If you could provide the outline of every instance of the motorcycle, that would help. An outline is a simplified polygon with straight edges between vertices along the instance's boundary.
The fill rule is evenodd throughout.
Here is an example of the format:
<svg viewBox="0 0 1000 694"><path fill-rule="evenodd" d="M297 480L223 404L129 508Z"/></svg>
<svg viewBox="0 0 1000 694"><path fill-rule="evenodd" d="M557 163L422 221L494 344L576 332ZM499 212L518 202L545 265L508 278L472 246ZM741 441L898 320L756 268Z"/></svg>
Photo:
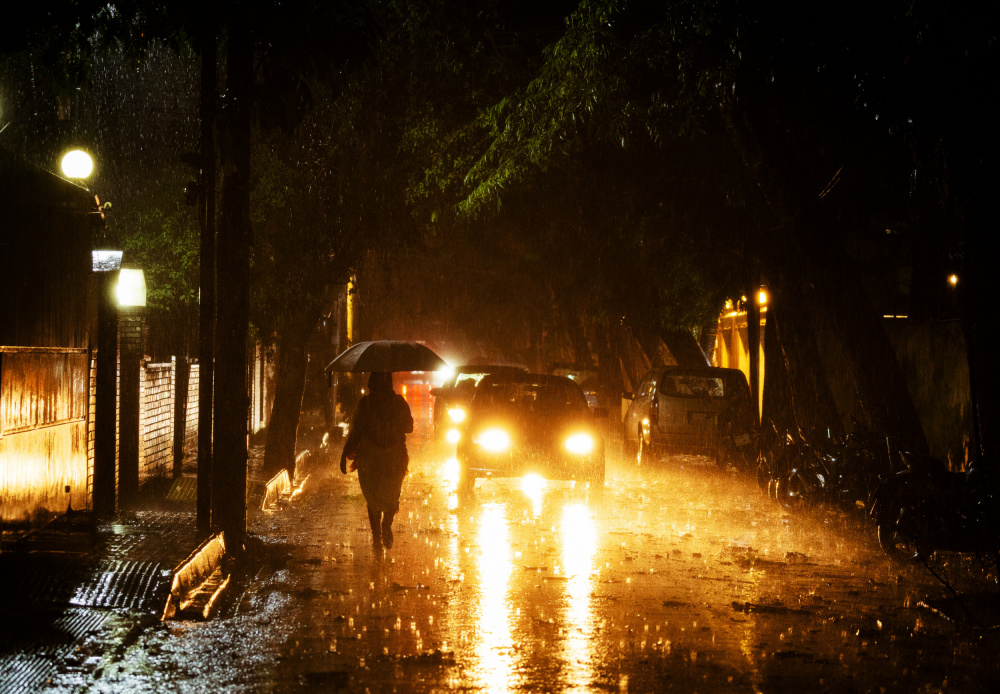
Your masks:
<svg viewBox="0 0 1000 694"><path fill-rule="evenodd" d="M973 463L967 473L951 472L943 462L931 456L901 452L900 456L906 468L886 480L876 491L870 512L876 523L879 543L888 554L905 559L927 559L936 551L976 552L989 555L995 563L1000 556L1000 511L997 507L998 475L993 466Z"/></svg>

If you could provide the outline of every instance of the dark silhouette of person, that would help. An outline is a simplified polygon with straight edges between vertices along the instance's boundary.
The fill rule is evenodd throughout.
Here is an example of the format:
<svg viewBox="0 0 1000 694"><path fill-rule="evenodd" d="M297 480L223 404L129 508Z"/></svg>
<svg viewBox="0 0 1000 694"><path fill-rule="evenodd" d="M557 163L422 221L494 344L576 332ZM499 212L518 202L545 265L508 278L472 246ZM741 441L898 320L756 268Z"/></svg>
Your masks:
<svg viewBox="0 0 1000 694"><path fill-rule="evenodd" d="M356 409L340 462L341 472L347 474L347 459L352 460L351 470L357 470L363 494L367 503L373 546L378 557L382 548L389 549L393 546L392 522L397 511L402 482L408 470L408 455L404 436L413 431L413 421L409 406L403 397L393 391L391 372L372 372L368 381L368 393L361 398Z"/></svg>

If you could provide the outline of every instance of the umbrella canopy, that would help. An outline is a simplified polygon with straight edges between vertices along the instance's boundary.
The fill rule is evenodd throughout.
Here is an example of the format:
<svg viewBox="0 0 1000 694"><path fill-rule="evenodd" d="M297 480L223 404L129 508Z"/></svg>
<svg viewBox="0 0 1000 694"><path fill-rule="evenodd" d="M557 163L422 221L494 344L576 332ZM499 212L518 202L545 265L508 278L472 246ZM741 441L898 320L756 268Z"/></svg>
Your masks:
<svg viewBox="0 0 1000 694"><path fill-rule="evenodd" d="M391 372L432 371L447 368L447 364L436 354L424 345L414 342L387 340L359 342L338 356L326 367L326 371L353 372L373 372L378 371Z"/></svg>

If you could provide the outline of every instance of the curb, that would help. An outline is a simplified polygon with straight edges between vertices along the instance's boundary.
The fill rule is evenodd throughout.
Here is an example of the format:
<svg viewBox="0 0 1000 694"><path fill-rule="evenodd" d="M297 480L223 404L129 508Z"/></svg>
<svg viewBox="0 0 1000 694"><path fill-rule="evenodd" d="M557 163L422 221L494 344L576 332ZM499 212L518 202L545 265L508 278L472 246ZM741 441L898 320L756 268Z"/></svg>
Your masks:
<svg viewBox="0 0 1000 694"><path fill-rule="evenodd" d="M222 561L225 554L225 543L223 533L217 533L206 540L186 559L175 569L170 590L161 620L190 618L209 619L219 599L229 585L230 576L223 574Z"/></svg>

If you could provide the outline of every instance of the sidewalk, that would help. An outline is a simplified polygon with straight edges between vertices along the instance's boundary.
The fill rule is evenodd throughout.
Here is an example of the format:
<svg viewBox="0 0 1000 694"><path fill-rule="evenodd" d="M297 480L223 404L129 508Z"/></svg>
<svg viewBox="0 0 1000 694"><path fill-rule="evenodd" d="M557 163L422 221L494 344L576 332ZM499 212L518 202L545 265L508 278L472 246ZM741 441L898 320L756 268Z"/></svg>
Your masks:
<svg viewBox="0 0 1000 694"><path fill-rule="evenodd" d="M206 539L196 528L195 480L187 475L175 481L172 494L145 499L147 509L98 525L90 511L70 512L4 548L0 562L0 694L36 691L55 678L64 679L78 673L81 678L100 677L99 669L108 662L108 650L121 651L145 629L157 623L162 616L176 568ZM259 446L250 452L251 492L258 492L264 486L255 479L262 452ZM249 499L251 513L261 499Z"/></svg>
<svg viewBox="0 0 1000 694"><path fill-rule="evenodd" d="M105 646L93 637L115 617L127 613L146 624L159 620L175 567L200 543L193 509L170 511L143 511L106 525L97 525L90 512L71 512L10 546L0 557L0 618L4 626L0 636L0 693L34 691L55 675L88 670L99 662Z"/></svg>

